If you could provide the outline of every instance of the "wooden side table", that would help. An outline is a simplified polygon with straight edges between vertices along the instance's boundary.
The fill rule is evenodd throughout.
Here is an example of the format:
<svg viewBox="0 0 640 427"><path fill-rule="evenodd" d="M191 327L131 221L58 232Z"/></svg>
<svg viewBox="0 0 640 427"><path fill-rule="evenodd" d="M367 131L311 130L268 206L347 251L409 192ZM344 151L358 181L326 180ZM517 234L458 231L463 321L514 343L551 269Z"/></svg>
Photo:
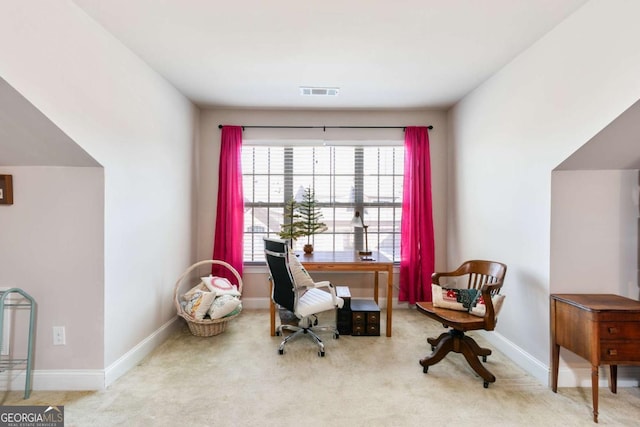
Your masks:
<svg viewBox="0 0 640 427"><path fill-rule="evenodd" d="M593 421L598 422L598 370L600 364L610 364L609 387L613 393L617 393L617 365L640 365L640 302L621 296L610 294L551 294L550 299L551 365L551 379L553 392L557 392L558 374L560 347L564 347L591 362L592 383Z"/></svg>

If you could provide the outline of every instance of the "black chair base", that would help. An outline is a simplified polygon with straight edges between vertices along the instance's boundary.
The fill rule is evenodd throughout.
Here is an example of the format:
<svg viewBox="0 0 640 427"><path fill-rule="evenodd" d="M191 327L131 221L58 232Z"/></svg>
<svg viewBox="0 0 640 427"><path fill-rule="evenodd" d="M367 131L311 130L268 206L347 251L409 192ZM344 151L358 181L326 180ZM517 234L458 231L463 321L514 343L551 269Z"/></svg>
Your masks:
<svg viewBox="0 0 640 427"><path fill-rule="evenodd" d="M487 357L492 353L490 349L480 347L474 339L466 335L461 331L452 329L436 338L428 338L428 342L432 347L432 353L419 361L423 368L423 372L427 373L429 367L441 361L449 352L461 353L475 372L484 379L484 387L488 388L489 383L495 382L496 378L490 371L488 371L478 358L480 355L485 363Z"/></svg>

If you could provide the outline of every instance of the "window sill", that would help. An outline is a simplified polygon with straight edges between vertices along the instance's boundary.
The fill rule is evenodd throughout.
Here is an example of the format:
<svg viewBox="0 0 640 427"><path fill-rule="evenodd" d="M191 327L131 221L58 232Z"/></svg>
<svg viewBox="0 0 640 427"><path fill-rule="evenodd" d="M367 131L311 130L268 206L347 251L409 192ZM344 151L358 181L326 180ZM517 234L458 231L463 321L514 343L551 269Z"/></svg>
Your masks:
<svg viewBox="0 0 640 427"><path fill-rule="evenodd" d="M266 263L261 263L245 263L243 267L243 274L268 274L268 268ZM399 267L399 263L394 263L394 274L398 271ZM340 274L344 274L361 273L361 272L356 271L354 272L340 272Z"/></svg>

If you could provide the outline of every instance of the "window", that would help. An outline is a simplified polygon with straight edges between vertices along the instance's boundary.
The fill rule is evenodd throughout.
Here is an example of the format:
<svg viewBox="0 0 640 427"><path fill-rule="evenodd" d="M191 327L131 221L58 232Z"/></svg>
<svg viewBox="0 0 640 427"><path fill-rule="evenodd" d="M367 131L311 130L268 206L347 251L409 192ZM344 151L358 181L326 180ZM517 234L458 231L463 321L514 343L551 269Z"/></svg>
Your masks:
<svg viewBox="0 0 640 427"><path fill-rule="evenodd" d="M364 237L362 228L355 228L350 224L356 210L364 213L364 221L368 228L368 242L370 250L379 251L394 261L400 261L400 233L403 175L404 149L401 141L396 144L376 145L357 142L328 145L308 143L272 143L244 141L242 151L242 165L245 207L244 262L264 262L263 236L277 237L284 219L285 203L293 198L299 201L305 188L310 187L314 190L316 199L323 215L322 221L329 227L327 231L310 237L316 251L364 250ZM297 241L296 249L300 250L307 241L305 236Z"/></svg>

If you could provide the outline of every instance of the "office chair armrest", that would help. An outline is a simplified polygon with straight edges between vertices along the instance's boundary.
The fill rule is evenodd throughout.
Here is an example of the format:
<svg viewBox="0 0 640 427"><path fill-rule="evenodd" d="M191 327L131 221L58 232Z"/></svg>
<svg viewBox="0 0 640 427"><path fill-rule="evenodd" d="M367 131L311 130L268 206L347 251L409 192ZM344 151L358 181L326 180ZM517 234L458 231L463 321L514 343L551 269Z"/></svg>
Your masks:
<svg viewBox="0 0 640 427"><path fill-rule="evenodd" d="M318 282L314 282L314 286L312 287L317 288L332 287L332 285L330 281L322 281Z"/></svg>
<svg viewBox="0 0 640 427"><path fill-rule="evenodd" d="M315 288L328 288L328 290L332 297L333 303L341 308L343 306L342 305L338 303L339 298L337 297L336 290L332 283L329 281L322 281L318 282L314 282Z"/></svg>

